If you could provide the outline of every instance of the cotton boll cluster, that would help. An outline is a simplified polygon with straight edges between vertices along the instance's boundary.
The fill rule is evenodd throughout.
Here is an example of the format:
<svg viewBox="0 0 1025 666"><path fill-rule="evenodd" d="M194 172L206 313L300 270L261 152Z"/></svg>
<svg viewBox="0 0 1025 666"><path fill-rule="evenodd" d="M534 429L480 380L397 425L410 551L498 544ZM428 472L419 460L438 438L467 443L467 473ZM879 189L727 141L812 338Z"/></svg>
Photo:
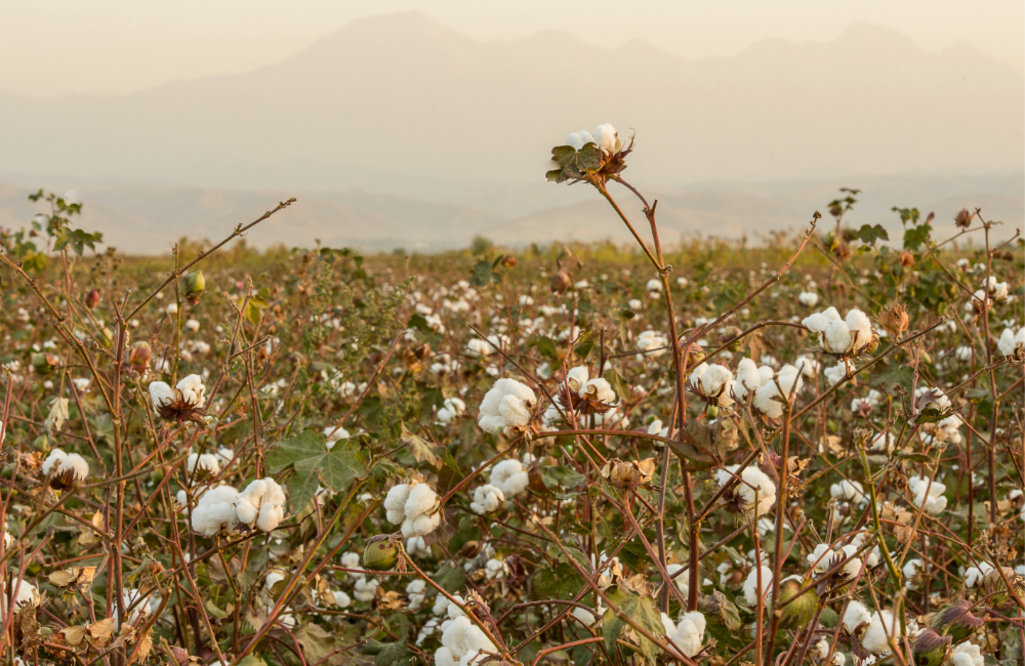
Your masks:
<svg viewBox="0 0 1025 666"><path fill-rule="evenodd" d="M83 481L88 477L89 471L88 463L78 454L73 453L69 454L58 448L54 448L44 461L41 470L44 475L54 477L54 481L63 487L69 487L75 483Z"/></svg>
<svg viewBox="0 0 1025 666"><path fill-rule="evenodd" d="M479 515L495 512L501 508L506 500L503 491L499 488L490 484L486 484L475 489L472 501L470 507L473 512Z"/></svg>
<svg viewBox="0 0 1025 666"><path fill-rule="evenodd" d="M889 611L884 610L873 613L868 627L861 639L861 645L865 650L878 655L888 654L891 650L890 642L888 637L897 639L903 635L900 621Z"/></svg>
<svg viewBox="0 0 1025 666"><path fill-rule="evenodd" d="M839 549L832 549L826 544L820 544L806 557L814 572L821 574L829 570L840 562L846 560L845 566L838 571L838 575L850 578L855 577L860 571L862 567L862 560L855 556L861 546L852 543Z"/></svg>
<svg viewBox="0 0 1025 666"><path fill-rule="evenodd" d="M497 648L480 627L475 624L464 615L445 621L441 626L442 634L442 646L435 651L435 663L439 666L475 666L482 663L488 659L488 655L497 653Z"/></svg>
<svg viewBox="0 0 1025 666"><path fill-rule="evenodd" d="M732 465L719 470L715 473L715 479L720 487L724 486L735 481L735 486L732 491L733 499L732 503L739 509L749 514L753 514L758 517L768 512L776 500L776 487L773 481L759 468L752 466L746 467L740 474L740 480L736 482L733 475L740 469L740 465Z"/></svg>
<svg viewBox="0 0 1025 666"><path fill-rule="evenodd" d="M923 508L926 514L937 515L947 507L947 499L943 495L946 489L946 485L934 479L924 478L915 475L908 478L908 488L914 497L913 503L916 507Z"/></svg>
<svg viewBox="0 0 1025 666"><path fill-rule="evenodd" d="M563 399L563 405L567 407L571 404L577 406L577 398L593 403L599 403L603 405L614 405L618 402L618 398L610 383L602 377L590 378L588 369L582 365L568 370L565 385L562 389L564 393L567 386L572 395L570 400Z"/></svg>
<svg viewBox="0 0 1025 666"><path fill-rule="evenodd" d="M400 525L403 536L407 538L423 536L432 532L441 523L441 514L438 496L427 483L415 483L414 485L398 484L389 491L383 504L387 512L387 519L393 524Z"/></svg>
<svg viewBox="0 0 1025 666"><path fill-rule="evenodd" d="M496 557L491 557L485 564L484 570L487 579L492 580L504 580L508 575L510 571L509 567L504 559Z"/></svg>
<svg viewBox="0 0 1025 666"><path fill-rule="evenodd" d="M860 398L853 398L851 405L851 409L852 413L866 417L871 414L874 409L879 405L883 398L883 394L875 389L871 389L866 397Z"/></svg>
<svg viewBox="0 0 1025 666"><path fill-rule="evenodd" d="M284 516L285 495L280 485L270 477L254 481L238 496L236 504L238 521L251 527L255 524L258 529L264 532L270 532L277 528Z"/></svg>
<svg viewBox="0 0 1025 666"><path fill-rule="evenodd" d="M448 425L457 417L463 414L466 409L466 405L464 401L457 397L445 398L442 408L438 410L437 415L438 423L442 425Z"/></svg>
<svg viewBox="0 0 1025 666"><path fill-rule="evenodd" d="M950 655L953 666L984 666L985 662L985 658L981 653L980 647L968 641L965 641L955 646Z"/></svg>
<svg viewBox="0 0 1025 666"><path fill-rule="evenodd" d="M688 383L690 390L707 402L722 407L728 407L734 403L733 396L734 378L732 372L723 365L702 363L694 369L689 378Z"/></svg>
<svg viewBox="0 0 1025 666"><path fill-rule="evenodd" d="M622 151L622 145L617 132L611 124L601 124L593 131L593 139L599 149L606 155L615 155Z"/></svg>
<svg viewBox="0 0 1025 666"><path fill-rule="evenodd" d="M1007 299L1009 294L1009 285L1005 282L999 282L996 277L991 275L988 280L981 289L977 290L965 305L965 310L970 313L973 312L981 312L983 308L990 305L994 301L1002 301Z"/></svg>
<svg viewBox="0 0 1025 666"><path fill-rule="evenodd" d="M817 292L806 292L808 291L799 293L798 299L801 304L807 307L814 307L817 303L819 298Z"/></svg>
<svg viewBox="0 0 1025 666"><path fill-rule="evenodd" d="M953 445L957 445L961 443L962 439L960 431L962 424L960 417L953 415L943 419L934 424L923 424L920 434L923 444L928 446L948 444Z"/></svg>
<svg viewBox="0 0 1025 666"><path fill-rule="evenodd" d="M861 310L853 309L848 312L846 319L841 319L836 307L830 307L825 310L811 315L802 320L802 324L818 337L825 352L840 356L849 356L857 354L873 341L873 328L870 320Z"/></svg>
<svg viewBox="0 0 1025 666"><path fill-rule="evenodd" d="M208 536L214 536L221 532L232 529L238 522L238 516L235 505L239 492L233 487L225 485L210 489L200 497L190 515L192 528L195 532Z"/></svg>
<svg viewBox="0 0 1025 666"><path fill-rule="evenodd" d="M1021 351L1025 343L1025 325L1016 331L1011 328L1005 328L997 342L999 352L1005 357L1009 357L1017 355L1021 356Z"/></svg>
<svg viewBox="0 0 1025 666"><path fill-rule="evenodd" d="M220 471L220 462L215 454L198 454L193 452L188 455L187 462L187 469L190 477L199 474L217 475Z"/></svg>
<svg viewBox="0 0 1025 666"><path fill-rule="evenodd" d="M685 656L693 657L701 651L706 625L706 618L701 612L691 611L683 614L680 618L679 623L674 623L666 613L662 613L661 617L666 637L674 645L680 649Z"/></svg>
<svg viewBox="0 0 1025 666"><path fill-rule="evenodd" d="M823 373L830 386L834 386L839 382L847 375L848 369L846 365L842 362L825 369Z"/></svg>
<svg viewBox="0 0 1025 666"><path fill-rule="evenodd" d="M661 333L649 329L641 333L636 340L636 347L640 352L636 357L638 361L642 361L644 357L653 358L660 356L668 351L669 342L668 338Z"/></svg>
<svg viewBox="0 0 1025 666"><path fill-rule="evenodd" d="M826 660L829 655L830 649L830 643L825 636L816 644L815 650L821 662L822 661ZM841 652L835 650L831 662L830 661L831 666L844 666L846 659L845 655Z"/></svg>
<svg viewBox="0 0 1025 666"><path fill-rule="evenodd" d="M532 411L536 404L536 396L530 388L515 379L504 378L496 381L493 387L487 392L480 406L478 424L485 431L495 433L501 432L510 437L525 430L530 421Z"/></svg>
<svg viewBox="0 0 1025 666"><path fill-rule="evenodd" d="M498 488L507 499L511 499L525 490L529 484L529 475L523 463L515 459L508 459L499 462L490 469L490 485Z"/></svg>

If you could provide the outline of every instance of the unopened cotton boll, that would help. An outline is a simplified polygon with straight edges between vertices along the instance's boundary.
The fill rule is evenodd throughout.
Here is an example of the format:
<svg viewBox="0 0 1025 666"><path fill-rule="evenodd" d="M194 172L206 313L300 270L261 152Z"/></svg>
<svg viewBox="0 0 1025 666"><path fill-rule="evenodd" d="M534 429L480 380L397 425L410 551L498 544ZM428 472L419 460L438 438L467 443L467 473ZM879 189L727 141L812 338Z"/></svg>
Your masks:
<svg viewBox="0 0 1025 666"><path fill-rule="evenodd" d="M239 521L251 527L255 523L257 528L264 532L270 532L277 528L284 516L285 495L280 485L273 478L268 478L253 481L239 496L236 503L237 513Z"/></svg>
<svg viewBox="0 0 1025 666"><path fill-rule="evenodd" d="M235 503L239 492L232 486L220 486L209 490L200 497L194 509L191 513L191 524L194 531L207 536L213 536L224 530L229 530L238 523L238 518Z"/></svg>
<svg viewBox="0 0 1025 666"><path fill-rule="evenodd" d="M529 484L529 475L523 464L515 459L508 459L497 463L490 471L490 484L499 488L507 500L511 499L525 490Z"/></svg>
<svg viewBox="0 0 1025 666"><path fill-rule="evenodd" d="M470 507L473 512L479 515L495 512L503 506L505 499L504 495L501 489L491 484L486 484L475 489L472 501Z"/></svg>
<svg viewBox="0 0 1025 666"><path fill-rule="evenodd" d="M869 626L861 640L862 647L873 654L888 654L891 650L888 636L896 639L903 635L901 631L901 625L897 618L889 611L883 610L873 614Z"/></svg>

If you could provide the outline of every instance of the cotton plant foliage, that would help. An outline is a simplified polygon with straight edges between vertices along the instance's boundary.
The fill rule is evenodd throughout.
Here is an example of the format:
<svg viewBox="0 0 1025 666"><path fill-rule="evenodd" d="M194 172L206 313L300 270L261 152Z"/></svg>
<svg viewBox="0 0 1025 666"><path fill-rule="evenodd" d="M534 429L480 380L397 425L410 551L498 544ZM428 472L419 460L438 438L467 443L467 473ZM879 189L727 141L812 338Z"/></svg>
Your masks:
<svg viewBox="0 0 1025 666"><path fill-rule="evenodd" d="M480 236L467 250L365 255L346 247L250 249L227 227L228 244L181 240L173 256L123 257L87 224L88 193L33 193L39 217L0 231L4 340L0 406L2 619L8 630L0 649L3 663L430 664L468 666L570 662L578 666L758 663L984 665L1019 658L1025 516L1019 398L1024 364L1023 247L979 211L895 209L893 226L866 223L856 188L809 208L809 227L765 242L668 237L656 199L632 176L652 137L595 119L554 147L546 180L590 192L622 231L609 242L500 247ZM944 216L973 240L946 243ZM282 224L300 201L267 209Z"/></svg>

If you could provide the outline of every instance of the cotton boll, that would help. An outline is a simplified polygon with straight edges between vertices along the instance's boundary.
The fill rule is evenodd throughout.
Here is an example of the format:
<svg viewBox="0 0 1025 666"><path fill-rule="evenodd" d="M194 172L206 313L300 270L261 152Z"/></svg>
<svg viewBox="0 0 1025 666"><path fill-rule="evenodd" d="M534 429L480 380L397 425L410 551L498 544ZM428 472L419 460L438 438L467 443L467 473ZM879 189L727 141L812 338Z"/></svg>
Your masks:
<svg viewBox="0 0 1025 666"><path fill-rule="evenodd" d="M834 386L846 376L847 372L847 368L843 363L839 363L834 366L824 370L824 374L831 387Z"/></svg>
<svg viewBox="0 0 1025 666"><path fill-rule="evenodd" d="M689 577L683 574L675 575L682 570L685 569L684 565L676 563L671 563L666 565L666 570L670 577L676 576L672 579L685 599L689 597Z"/></svg>
<svg viewBox="0 0 1025 666"><path fill-rule="evenodd" d="M354 587L354 595L357 600L361 602L372 602L376 596L380 582L376 579L362 577L356 580Z"/></svg>
<svg viewBox="0 0 1025 666"><path fill-rule="evenodd" d="M803 319L801 323L814 333L819 334L824 333L830 323L830 319L822 313L815 313Z"/></svg>
<svg viewBox="0 0 1025 666"><path fill-rule="evenodd" d="M878 655L887 654L891 651L888 635L895 639L902 636L900 623L890 611L882 610L873 614L869 626L861 640L862 647L868 651Z"/></svg>
<svg viewBox="0 0 1025 666"><path fill-rule="evenodd" d="M845 354L851 349L852 341L851 331L845 321L834 321L829 323L824 332L824 347L826 351L835 354Z"/></svg>
<svg viewBox="0 0 1025 666"><path fill-rule="evenodd" d="M737 400L744 400L747 395L754 392L761 384L761 377L759 373L757 364L751 359L747 358L742 358L738 364L737 369L736 381L733 389Z"/></svg>
<svg viewBox="0 0 1025 666"><path fill-rule="evenodd" d="M503 506L505 499L504 495L501 489L491 484L486 484L475 489L472 501L470 507L473 512L479 515L495 512Z"/></svg>
<svg viewBox="0 0 1025 666"><path fill-rule="evenodd" d="M856 336L853 345L853 350L857 351L869 344L872 339L873 331L871 322L867 315L860 310L853 309L848 312L846 319L846 324L850 332Z"/></svg>
<svg viewBox="0 0 1025 666"><path fill-rule="evenodd" d="M41 470L45 476L50 476L58 473L59 468L66 456L65 452L59 448L55 448L50 451L48 456L44 461Z"/></svg>
<svg viewBox="0 0 1025 666"><path fill-rule="evenodd" d="M350 434L346 429L339 426L329 426L324 429L323 434L328 438L324 445L328 451L332 450L338 441L348 439L352 436Z"/></svg>
<svg viewBox="0 0 1025 666"><path fill-rule="evenodd" d="M490 478L491 485L498 487L507 499L511 499L525 490L529 484L529 475L521 462L514 459L508 459L500 462L491 469Z"/></svg>
<svg viewBox="0 0 1025 666"><path fill-rule="evenodd" d="M257 528L264 532L270 532L277 528L283 518L286 498L282 489L273 478L268 478L253 481L238 497L236 504L238 517L240 522L250 526L256 523Z"/></svg>
<svg viewBox="0 0 1025 666"><path fill-rule="evenodd" d="M579 150L588 143L594 143L595 141L590 132L584 130L567 135L566 144L577 150Z"/></svg>
<svg viewBox="0 0 1025 666"><path fill-rule="evenodd" d="M951 660L954 666L984 666L985 660L981 653L980 647L967 641L957 644L951 653Z"/></svg>
<svg viewBox="0 0 1025 666"><path fill-rule="evenodd" d="M502 431L509 435L513 434L513 430L524 427L529 423L531 411L536 403L536 396L529 387L513 379L503 378L496 381L494 385L486 394L481 404L478 421L479 426L490 433Z"/></svg>
<svg viewBox="0 0 1025 666"><path fill-rule="evenodd" d="M618 401L616 394L607 380L603 378L595 378L587 381L584 387L584 394L591 400L599 402L608 405L616 404Z"/></svg>
<svg viewBox="0 0 1025 666"><path fill-rule="evenodd" d="M72 453L66 455L61 462L57 472L62 475L69 474L75 481L84 481L88 476L89 470L88 463L78 454Z"/></svg>
<svg viewBox="0 0 1025 666"><path fill-rule="evenodd" d="M748 576L743 586L744 597L748 605L753 606L757 604L758 600L758 583L759 569L753 569ZM765 601L762 603L768 603L768 598L771 592L773 575L771 569L766 566L760 567L761 577L762 596Z"/></svg>
<svg viewBox="0 0 1025 666"><path fill-rule="evenodd" d="M164 405L172 402L176 399L174 391L167 383L160 381L151 382L148 388L152 406L155 412L159 412L159 408Z"/></svg>
<svg viewBox="0 0 1025 666"><path fill-rule="evenodd" d="M566 382L571 392L580 393L588 381L589 377L589 372L587 368L583 366L579 366L571 369L567 372L566 378Z"/></svg>
<svg viewBox="0 0 1025 666"><path fill-rule="evenodd" d="M572 616L588 627L593 626L602 615L601 608L597 609L594 611L577 606L571 611Z"/></svg>
<svg viewBox="0 0 1025 666"><path fill-rule="evenodd" d="M193 530L206 536L213 536L221 531L230 529L238 523L238 519L235 503L239 491L230 486L220 486L209 490L200 498L191 514L191 522Z"/></svg>
<svg viewBox="0 0 1025 666"><path fill-rule="evenodd" d="M766 474L756 467L748 466L740 474L741 481L737 481L733 489L734 499L739 502L741 509L749 513L756 512L756 518L768 512L776 500L776 487L774 483ZM733 465L717 471L715 477L720 487L728 484L734 479L733 475L740 469L740 465Z"/></svg>
<svg viewBox="0 0 1025 666"><path fill-rule="evenodd" d="M982 581L986 574L993 570L993 566L986 562L981 562L976 566L968 567L965 571L964 578L965 588L972 588L978 585Z"/></svg>
<svg viewBox="0 0 1025 666"><path fill-rule="evenodd" d="M594 141L602 152L611 155L617 154L621 149L621 143L614 127L610 124L602 124L597 127L593 134Z"/></svg>
<svg viewBox="0 0 1025 666"><path fill-rule="evenodd" d="M33 584L25 580L17 579L11 583L12 587L16 592L15 596L11 601L15 611L26 605L38 605L40 600L39 590ZM0 594L5 598L4 606L7 605L8 592L5 582L0 582ZM4 613L0 611L0 625L5 621Z"/></svg>
<svg viewBox="0 0 1025 666"><path fill-rule="evenodd" d="M425 592L426 584L424 580L419 578L410 582L405 588L409 603L408 609L411 611L417 611L422 605L426 596Z"/></svg>
<svg viewBox="0 0 1025 666"><path fill-rule="evenodd" d="M437 507L438 501L437 493L426 483L414 485L410 490L404 506L404 511L407 516L414 516L434 511Z"/></svg>
<svg viewBox="0 0 1025 666"><path fill-rule="evenodd" d="M334 603L337 607L341 608L345 608L349 606L352 601L348 594L343 591L335 591L332 593L334 598Z"/></svg>
<svg viewBox="0 0 1025 666"><path fill-rule="evenodd" d="M853 600L848 603L843 619L843 624L848 633L855 635L859 626L869 624L872 620L872 615L863 603Z"/></svg>
<svg viewBox="0 0 1025 666"><path fill-rule="evenodd" d="M177 390L181 392L182 398L188 403L196 407L202 407L205 403L205 392L206 388L202 382L202 377L195 374L187 376L180 380L176 386Z"/></svg>
<svg viewBox="0 0 1025 666"><path fill-rule="evenodd" d="M191 453L187 459L187 469L190 476L194 475L198 472L204 472L212 475L217 475L220 471L220 465L217 456L212 454L201 454Z"/></svg>
<svg viewBox="0 0 1025 666"><path fill-rule="evenodd" d="M830 492L832 497L848 501L856 500L861 503L866 500L863 487L859 482L845 479L835 484L830 485Z"/></svg>
<svg viewBox="0 0 1025 666"><path fill-rule="evenodd" d="M703 614L697 611L692 611L683 614L677 626L673 641L683 652L688 657L693 657L701 651L706 624L706 620Z"/></svg>
<svg viewBox="0 0 1025 666"><path fill-rule="evenodd" d="M813 307L817 304L818 300L818 294L815 292L801 292L798 297L799 302L804 305L808 307Z"/></svg>
<svg viewBox="0 0 1025 666"><path fill-rule="evenodd" d="M341 566L345 569L349 569L358 570L362 569L361 562L361 556L359 553L348 551L340 557ZM354 574L350 574L350 576L354 576Z"/></svg>
<svg viewBox="0 0 1025 666"><path fill-rule="evenodd" d="M405 519L404 506L409 494L409 488L408 484L398 484L390 489L386 496L383 504L387 512L387 520L393 524L401 524Z"/></svg>

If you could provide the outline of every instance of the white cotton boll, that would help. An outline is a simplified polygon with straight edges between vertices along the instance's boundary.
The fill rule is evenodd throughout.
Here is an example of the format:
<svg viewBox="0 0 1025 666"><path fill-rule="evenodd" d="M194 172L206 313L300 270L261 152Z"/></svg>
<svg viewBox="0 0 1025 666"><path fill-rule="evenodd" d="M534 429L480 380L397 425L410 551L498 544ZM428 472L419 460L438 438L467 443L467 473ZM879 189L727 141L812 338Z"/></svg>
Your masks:
<svg viewBox="0 0 1025 666"><path fill-rule="evenodd" d="M817 303L819 298L817 292L801 292L798 297L800 303L808 307L814 307Z"/></svg>
<svg viewBox="0 0 1025 666"><path fill-rule="evenodd" d="M822 313L814 313L803 319L801 323L814 333L819 334L824 333L826 329L831 322L831 320Z"/></svg>
<svg viewBox="0 0 1025 666"><path fill-rule="evenodd" d="M594 139L589 131L583 130L581 131L572 133L566 137L566 145L573 147L575 150L579 150L588 143L594 143Z"/></svg>
<svg viewBox="0 0 1025 666"><path fill-rule="evenodd" d="M719 395L718 402L719 406L728 406L734 402L730 396L729 386L733 381L733 375L731 371L723 365L714 364L707 367L700 377L700 383L701 393L705 396L710 398Z"/></svg>
<svg viewBox="0 0 1025 666"><path fill-rule="evenodd" d="M803 377L807 379L814 379L818 373L820 368L819 362L810 356L800 355L795 360L793 366L799 369Z"/></svg>
<svg viewBox="0 0 1025 666"><path fill-rule="evenodd" d="M689 578L686 574L675 575L686 568L684 565L677 563L671 563L666 565L666 571L678 588L685 599L689 596Z"/></svg>
<svg viewBox="0 0 1025 666"><path fill-rule="evenodd" d="M501 580L507 577L510 569L503 559L495 558L490 558L485 565L485 574L487 579L492 580Z"/></svg>
<svg viewBox="0 0 1025 666"><path fill-rule="evenodd" d="M785 399L781 396L778 388L774 382L767 382L761 386L756 390L752 405L758 411L770 418L777 419L781 417L783 413L782 401Z"/></svg>
<svg viewBox="0 0 1025 666"><path fill-rule="evenodd" d="M435 652L434 657L436 666L459 666L459 662L454 657L448 647L441 646Z"/></svg>
<svg viewBox="0 0 1025 666"><path fill-rule="evenodd" d="M270 532L277 528L283 518L286 498L280 485L270 477L253 481L238 497L236 504L239 521L251 527L255 522L258 529L264 532Z"/></svg>
<svg viewBox="0 0 1025 666"><path fill-rule="evenodd" d="M593 626L602 615L601 608L597 609L594 611L577 606L571 612L572 616L588 627Z"/></svg>
<svg viewBox="0 0 1025 666"><path fill-rule="evenodd" d="M205 392L206 388L203 384L201 375L193 374L187 376L180 380L176 386L177 390L181 392L182 398L188 403L196 407L202 407L205 402Z"/></svg>
<svg viewBox="0 0 1025 666"><path fill-rule="evenodd" d="M895 449L896 439L892 433L886 432L882 432L870 440L868 449L870 452L891 455Z"/></svg>
<svg viewBox="0 0 1025 666"><path fill-rule="evenodd" d="M148 388L152 407L156 413L162 405L172 403L175 399L175 394L173 390L167 383L160 381L151 382Z"/></svg>
<svg viewBox="0 0 1025 666"><path fill-rule="evenodd" d="M411 488L403 508L404 512L407 517L416 516L434 511L437 507L438 503L438 497L434 490L426 483L420 483Z"/></svg>
<svg viewBox="0 0 1025 666"><path fill-rule="evenodd" d="M503 506L505 499L504 495L501 489L491 484L486 484L475 489L472 501L470 507L473 512L479 515L495 512Z"/></svg>
<svg viewBox="0 0 1025 666"><path fill-rule="evenodd" d="M209 490L200 498L191 514L191 522L193 530L206 536L213 536L223 530L227 530L237 525L238 519L235 503L239 491L230 486L220 486Z"/></svg>
<svg viewBox="0 0 1025 666"><path fill-rule="evenodd" d="M612 155L617 154L620 150L621 145L615 128L610 124L601 124L593 131L593 138L599 149L604 153Z"/></svg>
<svg viewBox="0 0 1025 666"><path fill-rule="evenodd" d="M829 323L824 332L823 337L824 347L826 351L835 354L846 354L851 348L852 338L851 331L845 321L834 321Z"/></svg>
<svg viewBox="0 0 1025 666"><path fill-rule="evenodd" d="M486 394L480 406L478 424L484 431L493 432L505 431L509 435L511 428L524 428L530 421L530 410L536 405L536 396L530 388L514 379L504 378L498 380Z"/></svg>
<svg viewBox="0 0 1025 666"><path fill-rule="evenodd" d="M50 451L48 456L44 461L41 470L45 476L50 476L56 474L60 466L67 454L59 448L55 448Z"/></svg>
<svg viewBox="0 0 1025 666"><path fill-rule="evenodd" d="M744 510L748 512L756 512L756 517L765 514L775 502L776 496L776 487L773 481L757 467L748 466L740 474L741 481L737 481L733 491L734 497L739 499ZM740 469L740 465L732 465L719 470L714 475L720 488L734 480L734 474Z"/></svg>
<svg viewBox="0 0 1025 666"><path fill-rule="evenodd" d="M673 641L683 652L686 657L693 657L701 651L706 624L706 619L702 613L697 611L692 611L683 614L677 626Z"/></svg>
<svg viewBox="0 0 1025 666"><path fill-rule="evenodd" d="M923 561L920 559L908 559L902 569L904 577L908 579L907 585L909 589L915 589L909 581L916 576L923 566Z"/></svg>
<svg viewBox="0 0 1025 666"><path fill-rule="evenodd" d="M661 292L661 283L656 279L651 279L647 282L646 287L647 291L652 292Z"/></svg>
<svg viewBox="0 0 1025 666"><path fill-rule="evenodd" d="M349 606L352 602L352 601L349 595L343 591L334 591L333 594L335 607L336 606L340 608L345 608Z"/></svg>
<svg viewBox="0 0 1025 666"><path fill-rule="evenodd" d="M359 553L348 551L341 556L340 560L342 568L346 569L361 570L361 557Z"/></svg>
<svg viewBox="0 0 1025 666"><path fill-rule="evenodd" d="M423 555L428 556L432 553L426 542L422 536L406 538L405 545L406 552L411 556Z"/></svg>
<svg viewBox="0 0 1025 666"><path fill-rule="evenodd" d="M846 319L846 324L851 333L856 334L856 339L853 344L855 352L871 342L873 331L872 325L868 316L860 310L853 309L848 312Z"/></svg>
<svg viewBox="0 0 1025 666"><path fill-rule="evenodd" d="M530 418L530 408L522 399L515 395L507 394L502 399L499 405L498 412L504 423L504 428L517 427L522 427L528 425Z"/></svg>
<svg viewBox="0 0 1025 666"><path fill-rule="evenodd" d="M220 472L220 466L218 458L213 454L201 454L191 453L187 459L187 470L190 475L195 475L197 471L206 472L212 475L215 475Z"/></svg>
<svg viewBox="0 0 1025 666"><path fill-rule="evenodd" d="M327 450L331 451L338 441L348 439L352 436L347 430L339 426L329 426L324 429L323 433L327 438L325 445Z"/></svg>
<svg viewBox="0 0 1025 666"><path fill-rule="evenodd" d="M589 378L589 370L584 366L578 366L569 370L566 375L566 382L571 392L578 393L582 391Z"/></svg>
<svg viewBox="0 0 1025 666"><path fill-rule="evenodd" d="M584 394L591 399L607 405L612 405L617 403L618 399L616 394L607 380L603 378L594 378L587 381L584 388Z"/></svg>
<svg viewBox="0 0 1025 666"><path fill-rule="evenodd" d="M415 579L408 584L405 589L409 600L408 610L413 611L417 611L422 605L426 596L425 592L426 584L424 580L420 579Z"/></svg>
<svg viewBox="0 0 1025 666"><path fill-rule="evenodd" d="M408 484L397 484L388 491L383 504L387 512L387 520L393 524L401 524L405 519L404 506L409 494L409 488Z"/></svg>
<svg viewBox="0 0 1025 666"><path fill-rule="evenodd" d="M865 605L855 600L851 600L848 605L843 618L843 624L848 633L855 634L859 626L869 624L872 620L872 615Z"/></svg>
<svg viewBox="0 0 1025 666"><path fill-rule="evenodd" d="M192 332L197 332L200 328L200 322L195 319L190 319L186 321L185 326L186 329Z"/></svg>
<svg viewBox="0 0 1025 666"><path fill-rule="evenodd" d="M965 571L964 576L965 588L974 588L980 583L987 573L993 570L993 566L988 563L983 561L977 566L968 567Z"/></svg>
<svg viewBox="0 0 1025 666"><path fill-rule="evenodd" d="M981 653L980 647L968 641L957 644L951 653L951 659L954 666L984 666L985 662L985 658Z"/></svg>
<svg viewBox="0 0 1025 666"><path fill-rule="evenodd" d="M761 384L761 377L759 373L757 364L751 359L744 358L739 361L737 368L736 382L733 389L737 400L744 400L748 394L754 393Z"/></svg>
<svg viewBox="0 0 1025 666"><path fill-rule="evenodd" d="M409 517L402 523L401 528L404 537L422 536L430 533L440 525L441 513L439 512L431 515L422 514L413 518Z"/></svg>
<svg viewBox="0 0 1025 666"><path fill-rule="evenodd" d="M847 367L842 363L835 364L837 365L824 369L824 375L831 386L834 386L846 376L847 372Z"/></svg>
<svg viewBox="0 0 1025 666"><path fill-rule="evenodd" d="M830 492L832 497L848 501L856 500L861 503L866 500L863 487L860 482L844 479L839 482L830 486Z"/></svg>
<svg viewBox="0 0 1025 666"><path fill-rule="evenodd" d="M377 579L371 578L369 579L362 577L356 580L354 587L354 595L357 600L361 602L371 602L376 596L380 583Z"/></svg>
<svg viewBox="0 0 1025 666"><path fill-rule="evenodd" d="M59 475L69 474L77 481L84 481L88 476L89 470L88 463L78 454L72 453L66 455L60 463L58 470Z"/></svg>
<svg viewBox="0 0 1025 666"><path fill-rule="evenodd" d="M178 312L178 305L175 303L169 303L166 307L166 311L168 315L176 315Z"/></svg>
<svg viewBox="0 0 1025 666"><path fill-rule="evenodd" d="M524 466L519 460L509 459L500 462L491 469L490 476L490 484L499 488L507 499L511 499L525 490L529 484L529 475Z"/></svg>
<svg viewBox="0 0 1025 666"><path fill-rule="evenodd" d="M902 636L900 623L890 611L882 610L873 614L869 626L861 640L862 647L868 651L877 654L887 654L891 651L888 636L896 639Z"/></svg>
<svg viewBox="0 0 1025 666"><path fill-rule="evenodd" d="M753 606L757 604L758 600L758 583L759 569L753 569L748 576L743 586L744 597L748 605ZM773 575L771 569L766 566L760 567L761 577L763 603L768 603L768 598L771 592Z"/></svg>

